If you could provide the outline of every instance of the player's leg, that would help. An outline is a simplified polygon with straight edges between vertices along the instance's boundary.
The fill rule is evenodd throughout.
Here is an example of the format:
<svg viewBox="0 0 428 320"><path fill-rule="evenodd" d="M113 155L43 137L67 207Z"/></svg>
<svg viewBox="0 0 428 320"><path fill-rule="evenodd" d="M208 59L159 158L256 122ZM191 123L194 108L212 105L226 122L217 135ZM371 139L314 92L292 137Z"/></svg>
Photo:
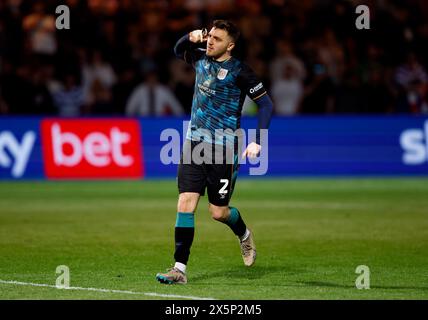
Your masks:
<svg viewBox="0 0 428 320"><path fill-rule="evenodd" d="M194 238L194 214L201 194L193 192L184 192L179 194L179 197L177 207L177 212L175 228L175 250L174 255L175 263L174 267L170 268L166 273L157 273L156 278L159 282L167 284L187 284L186 268L190 253L190 249Z"/></svg>
<svg viewBox="0 0 428 320"><path fill-rule="evenodd" d="M252 233L247 227L238 209L229 205L230 200L233 193L239 166L237 157L234 164L215 165L209 166L207 186L209 202L209 211L213 219L228 225L235 235L239 238L243 258L245 266L250 266L254 264L256 257L256 249Z"/></svg>
<svg viewBox="0 0 428 320"><path fill-rule="evenodd" d="M228 225L235 235L241 239L243 239L246 234L247 228L237 208L226 206L218 206L211 203L209 205L209 211L213 219Z"/></svg>
<svg viewBox="0 0 428 320"><path fill-rule="evenodd" d="M190 250L194 239L194 214L201 194L194 192L184 192L179 194L179 197L177 207L177 212L174 236L175 240L175 249L174 256L175 262L174 266L165 273L157 273L156 278L159 282L167 284L183 284L187 283L186 269L190 254Z"/></svg>
<svg viewBox="0 0 428 320"><path fill-rule="evenodd" d="M174 255L175 263L174 267L185 273L186 271L186 266L190 255L190 251L194 236L194 214L201 194L194 192L184 192L179 194L179 198L177 208L177 214L175 228L175 251Z"/></svg>
<svg viewBox="0 0 428 320"><path fill-rule="evenodd" d="M180 164L178 168L177 183L178 181L179 197L177 207L177 211L175 229L175 250L174 254L175 264L167 273L158 273L156 277L159 282L169 284L180 283L182 284L187 283L186 268L190 253L190 251L194 236L194 215L200 196L204 194L206 182L206 177L204 169L201 165L189 164Z"/></svg>
<svg viewBox="0 0 428 320"><path fill-rule="evenodd" d="M256 248L252 231L248 229L238 209L234 207L224 206L217 206L211 203L209 205L209 210L212 218L229 226L230 228L239 239L241 248L241 252L244 263L247 266L251 266L254 264L256 257Z"/></svg>

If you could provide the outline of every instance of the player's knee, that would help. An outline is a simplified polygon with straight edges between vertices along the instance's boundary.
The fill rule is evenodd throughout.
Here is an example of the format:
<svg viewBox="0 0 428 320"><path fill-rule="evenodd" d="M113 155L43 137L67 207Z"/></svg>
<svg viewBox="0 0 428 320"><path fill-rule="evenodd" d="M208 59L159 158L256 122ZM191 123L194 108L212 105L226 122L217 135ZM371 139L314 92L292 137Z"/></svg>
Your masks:
<svg viewBox="0 0 428 320"><path fill-rule="evenodd" d="M193 212L195 211L198 200L198 196L194 194L184 193L183 193L179 195L179 198L177 207L177 211L180 212Z"/></svg>
<svg viewBox="0 0 428 320"><path fill-rule="evenodd" d="M228 212L228 207L220 207L209 204L209 211L211 215L211 217L215 220L223 222L227 220Z"/></svg>

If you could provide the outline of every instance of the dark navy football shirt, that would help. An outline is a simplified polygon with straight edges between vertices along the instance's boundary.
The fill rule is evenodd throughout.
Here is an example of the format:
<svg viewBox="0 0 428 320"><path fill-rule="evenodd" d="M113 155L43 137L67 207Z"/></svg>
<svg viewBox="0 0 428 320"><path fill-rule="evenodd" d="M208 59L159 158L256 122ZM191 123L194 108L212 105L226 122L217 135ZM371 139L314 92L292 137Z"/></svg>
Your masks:
<svg viewBox="0 0 428 320"><path fill-rule="evenodd" d="M229 146L236 144L236 130L240 128L240 124L242 108L245 97L247 94L252 100L256 100L267 93L261 81L249 66L234 57L222 62L217 61L205 55L205 50L189 45L184 52L183 57L186 62L191 63L194 67L196 72L196 76L192 106L191 119L186 139L197 141L204 141L217 144L225 144ZM215 134L216 130L222 130L225 137Z"/></svg>

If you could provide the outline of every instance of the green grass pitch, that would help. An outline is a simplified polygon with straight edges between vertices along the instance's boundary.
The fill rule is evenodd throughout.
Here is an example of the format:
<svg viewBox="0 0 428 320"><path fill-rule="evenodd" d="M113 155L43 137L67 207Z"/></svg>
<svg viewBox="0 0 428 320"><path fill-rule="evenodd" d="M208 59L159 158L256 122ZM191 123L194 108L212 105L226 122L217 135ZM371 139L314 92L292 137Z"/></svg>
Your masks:
<svg viewBox="0 0 428 320"><path fill-rule="evenodd" d="M175 181L63 182L0 182L0 280L54 285L57 277L55 270L58 265L67 265L70 269L70 287L99 288L138 292L136 294L79 290L62 290L51 287L38 287L0 282L0 299L167 299L160 294L227 299L428 299L428 179L329 179L238 180L232 204L239 208L247 224L253 229L258 251L258 259L253 268L243 266L238 242L228 227L211 219L207 210L207 197L202 197L196 215L196 232L188 269L188 284L184 286L169 286L156 283L156 272L165 271L172 263L177 191ZM370 268L370 290L359 290L355 288L356 267L363 264ZM142 293L156 293L152 297Z"/></svg>

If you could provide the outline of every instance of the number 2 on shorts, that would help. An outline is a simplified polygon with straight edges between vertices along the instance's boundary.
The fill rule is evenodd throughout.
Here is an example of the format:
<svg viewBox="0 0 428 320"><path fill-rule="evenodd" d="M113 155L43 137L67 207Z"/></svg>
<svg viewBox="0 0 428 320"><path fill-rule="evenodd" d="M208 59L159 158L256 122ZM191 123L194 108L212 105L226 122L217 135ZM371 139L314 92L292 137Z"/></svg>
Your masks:
<svg viewBox="0 0 428 320"><path fill-rule="evenodd" d="M221 189L220 189L218 193L224 195L228 193L228 189L227 191L226 189L229 183L229 180L227 179L220 179L220 183L224 183L224 184Z"/></svg>

